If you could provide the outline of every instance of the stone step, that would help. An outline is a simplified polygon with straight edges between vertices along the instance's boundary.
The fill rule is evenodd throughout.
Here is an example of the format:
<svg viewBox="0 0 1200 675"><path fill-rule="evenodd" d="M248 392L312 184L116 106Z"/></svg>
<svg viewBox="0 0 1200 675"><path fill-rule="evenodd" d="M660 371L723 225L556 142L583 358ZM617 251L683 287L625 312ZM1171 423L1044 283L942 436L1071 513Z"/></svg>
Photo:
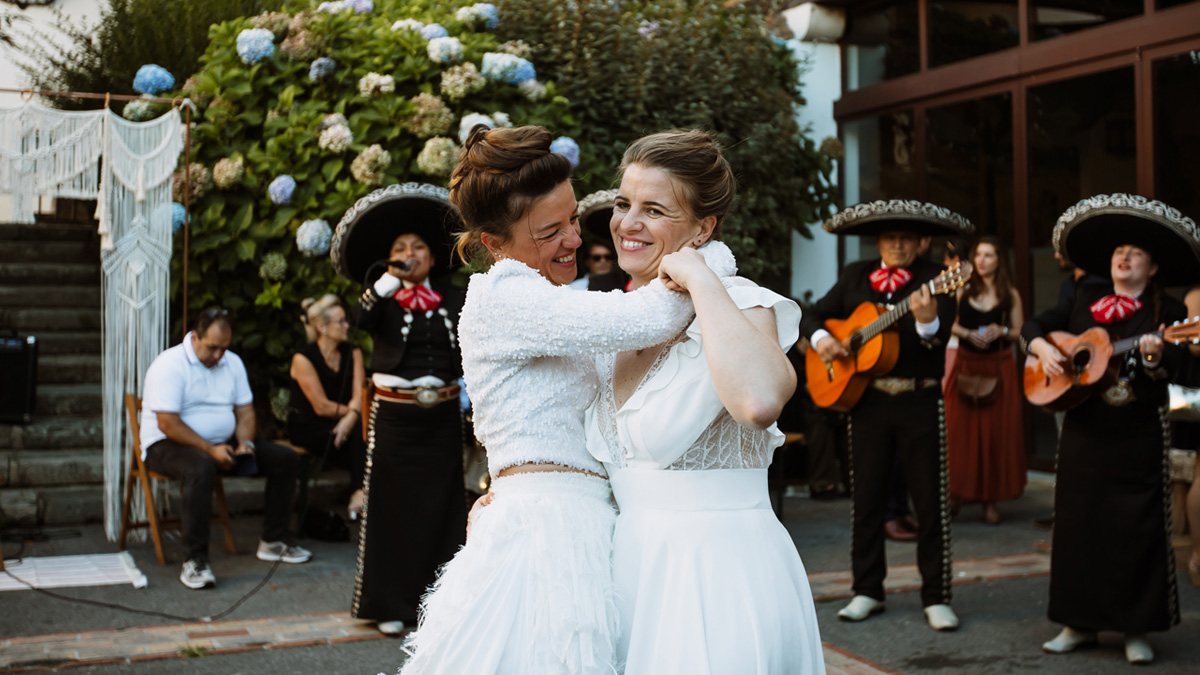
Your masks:
<svg viewBox="0 0 1200 675"><path fill-rule="evenodd" d="M103 443L102 436L102 421L100 417L57 417L43 418L36 415L34 421L24 425L0 424L0 449L15 450L57 450L101 447Z"/></svg>
<svg viewBox="0 0 1200 675"><path fill-rule="evenodd" d="M0 489L0 512L8 523L19 526L50 525L54 526L103 521L104 512L103 485L55 486ZM224 478L224 486L231 515L262 512L265 480L258 478ZM309 493L309 505L330 505L349 483L345 471L330 471L313 480ZM166 498L160 501L160 512L179 514L179 493L177 485L173 484L166 489ZM214 525L212 532L212 546L219 546L219 527Z"/></svg>
<svg viewBox="0 0 1200 675"><path fill-rule="evenodd" d="M93 309L101 306L101 286L97 285L67 285L47 287L25 286L0 286L0 308L47 307L79 307Z"/></svg>
<svg viewBox="0 0 1200 675"><path fill-rule="evenodd" d="M17 488L103 484L103 453L101 448L71 450L11 451L0 451L0 485L11 488Z"/></svg>
<svg viewBox="0 0 1200 675"><path fill-rule="evenodd" d="M72 384L90 384L102 382L102 357L99 353L93 354L54 354L44 355L39 352L38 365L38 381L39 387L43 385Z"/></svg>
<svg viewBox="0 0 1200 675"><path fill-rule="evenodd" d="M4 309L0 310L0 325L15 328L23 334L36 334L40 332L63 331L98 330L102 328L102 314L98 305L91 308L42 308Z"/></svg>
<svg viewBox="0 0 1200 675"><path fill-rule="evenodd" d="M55 263L33 262L17 262L0 264L0 285L12 284L53 286L61 284L75 285L80 284L94 284L98 286L101 280L101 267L98 260L94 263ZM37 292L45 292L43 288Z"/></svg>
<svg viewBox="0 0 1200 675"><path fill-rule="evenodd" d="M36 415L40 417L63 416L93 416L102 414L102 386L98 383L68 384L47 384L39 383L37 390Z"/></svg>
<svg viewBox="0 0 1200 675"><path fill-rule="evenodd" d="M100 249L98 241L80 240L26 240L7 241L0 248L0 262L35 262L62 263L66 262L91 263L100 260Z"/></svg>
<svg viewBox="0 0 1200 675"><path fill-rule="evenodd" d="M39 362L43 361L47 356L58 355L93 354L99 356L102 350L102 339L100 331L72 331L68 332L38 333Z"/></svg>
<svg viewBox="0 0 1200 675"><path fill-rule="evenodd" d="M79 224L51 223L30 224L0 223L0 240L46 240L99 241L96 224Z"/></svg>

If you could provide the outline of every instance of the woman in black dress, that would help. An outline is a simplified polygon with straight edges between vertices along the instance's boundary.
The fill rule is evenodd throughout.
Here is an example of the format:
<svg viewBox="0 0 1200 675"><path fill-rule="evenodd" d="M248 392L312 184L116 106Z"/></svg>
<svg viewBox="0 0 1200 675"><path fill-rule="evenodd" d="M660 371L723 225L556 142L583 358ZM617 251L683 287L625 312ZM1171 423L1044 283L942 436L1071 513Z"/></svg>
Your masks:
<svg viewBox="0 0 1200 675"><path fill-rule="evenodd" d="M1086 401L1066 413L1059 445L1048 618L1065 626L1060 634L1042 646L1048 652L1063 653L1095 641L1098 630L1124 633L1126 658L1132 663L1147 663L1154 658L1145 633L1166 630L1179 622L1174 556L1170 543L1171 501L1166 487L1169 438L1165 416L1167 384L1185 357L1184 348L1165 342L1152 332L1187 315L1182 303L1163 294L1162 287L1200 281L1200 245L1195 224L1164 204L1129 195L1100 195L1080 202L1061 216L1053 236L1058 247L1073 263L1096 274L1108 273L1111 282L1078 286L1073 296L1025 323L1021 341L1051 375L1063 372L1068 360L1045 338L1052 330L1077 334L1101 325L1114 340L1140 336L1132 350L1114 355L1109 365L1117 367L1119 376L1110 387L1103 384Z"/></svg>
<svg viewBox="0 0 1200 675"><path fill-rule="evenodd" d="M349 506L351 517L355 517L362 507L362 482L365 459L365 448L360 425L364 373L362 352L348 342L348 324L345 310L337 296L330 294L317 299L308 298L301 304L304 311L302 318L309 343L294 355L290 366L291 386L287 429L289 441L317 457L326 457L350 472L352 493Z"/></svg>
<svg viewBox="0 0 1200 675"><path fill-rule="evenodd" d="M442 565L451 559L465 541L466 515L462 415L459 380L462 374L462 359L457 340L457 324L465 292L437 278L451 271L450 230L458 226L457 212L450 206L446 189L410 183L377 190L363 198L345 214L334 235L332 254L337 271L366 285L360 299L350 313L353 323L371 334L373 345L365 416L368 442L364 484L365 502L360 523L358 567L352 609L352 616L376 621L382 633L397 634L416 623L420 601Z"/></svg>

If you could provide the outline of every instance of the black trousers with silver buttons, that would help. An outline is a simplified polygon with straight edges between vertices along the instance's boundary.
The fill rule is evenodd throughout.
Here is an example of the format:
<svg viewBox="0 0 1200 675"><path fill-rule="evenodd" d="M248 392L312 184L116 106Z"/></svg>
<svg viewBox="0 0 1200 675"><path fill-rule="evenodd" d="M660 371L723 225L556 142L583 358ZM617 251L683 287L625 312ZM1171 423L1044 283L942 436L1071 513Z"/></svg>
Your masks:
<svg viewBox="0 0 1200 675"><path fill-rule="evenodd" d="M851 414L850 451L852 499L852 564L854 593L882 601L887 570L884 526L892 471L897 456L908 486L919 525L917 544L918 567L922 577L922 601L924 606L950 603L951 559L947 473L943 406L940 389L936 387L894 396L869 388Z"/></svg>

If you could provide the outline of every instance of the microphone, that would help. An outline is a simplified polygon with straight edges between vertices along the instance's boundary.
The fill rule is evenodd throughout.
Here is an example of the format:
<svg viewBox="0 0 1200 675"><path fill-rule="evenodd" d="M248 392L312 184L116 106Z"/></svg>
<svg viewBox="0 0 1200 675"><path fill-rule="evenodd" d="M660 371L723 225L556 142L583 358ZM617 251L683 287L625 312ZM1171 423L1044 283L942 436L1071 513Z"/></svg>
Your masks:
<svg viewBox="0 0 1200 675"><path fill-rule="evenodd" d="M407 271L414 267L414 263L410 261L401 259L395 260L385 260L388 267L395 267L401 270Z"/></svg>

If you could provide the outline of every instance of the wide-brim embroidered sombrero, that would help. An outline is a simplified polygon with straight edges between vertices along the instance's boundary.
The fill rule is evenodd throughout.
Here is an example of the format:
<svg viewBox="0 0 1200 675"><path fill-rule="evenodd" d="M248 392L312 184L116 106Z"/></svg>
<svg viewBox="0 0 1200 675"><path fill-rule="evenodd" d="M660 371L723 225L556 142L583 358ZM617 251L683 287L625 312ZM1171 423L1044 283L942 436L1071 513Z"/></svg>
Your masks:
<svg viewBox="0 0 1200 675"><path fill-rule="evenodd" d="M615 198L618 191L613 189L594 192L586 196L578 202L579 216L583 231L588 232L593 237L592 241L598 240L611 243L612 239L610 224L615 204Z"/></svg>
<svg viewBox="0 0 1200 675"><path fill-rule="evenodd" d="M1164 203L1135 195L1119 193L1089 197L1068 208L1060 217L1053 232L1053 242L1056 249L1079 268L1102 277L1110 277L1113 252L1119 245L1135 245L1148 251L1159 268L1155 278L1166 287L1200 283L1200 233L1194 221Z"/></svg>
<svg viewBox="0 0 1200 675"><path fill-rule="evenodd" d="M330 254L335 270L341 275L361 284L373 281L365 278L368 270L375 262L388 257L393 241L402 234L411 233L419 235L430 247L435 261L429 276L436 277L449 273L453 267L451 244L455 232L463 227L457 210L449 201L449 192L444 188L428 184L406 183L392 185L372 192L358 200L343 216L337 226L332 239ZM372 274L376 278L387 269L380 264Z"/></svg>
<svg viewBox="0 0 1200 675"><path fill-rule="evenodd" d="M838 235L877 236L883 232L894 231L910 232L923 236L961 236L974 234L975 227L968 219L948 209L932 204L915 200L897 200L865 202L846 208L823 223L823 230Z"/></svg>

